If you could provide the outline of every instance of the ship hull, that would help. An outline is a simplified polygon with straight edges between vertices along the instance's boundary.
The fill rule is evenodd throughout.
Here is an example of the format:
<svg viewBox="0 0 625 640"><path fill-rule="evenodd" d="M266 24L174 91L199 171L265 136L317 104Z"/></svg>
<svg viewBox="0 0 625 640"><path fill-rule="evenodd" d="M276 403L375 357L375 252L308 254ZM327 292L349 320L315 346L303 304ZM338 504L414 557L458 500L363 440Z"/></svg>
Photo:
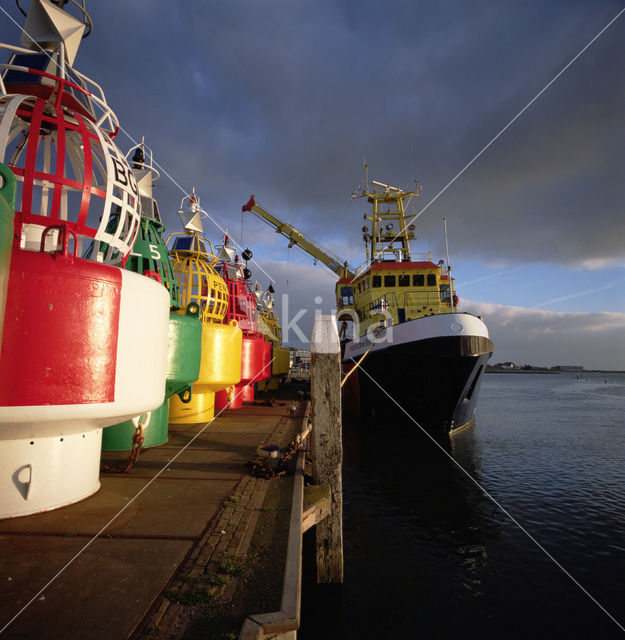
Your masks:
<svg viewBox="0 0 625 640"><path fill-rule="evenodd" d="M383 330L374 341L361 338L346 344L344 362L345 370L367 352L351 384L345 385L345 407L359 410L362 422L370 424L396 423L418 425L433 434L444 434L472 424L475 418L480 387L486 364L494 349L483 321L468 314L442 314L414 320Z"/></svg>

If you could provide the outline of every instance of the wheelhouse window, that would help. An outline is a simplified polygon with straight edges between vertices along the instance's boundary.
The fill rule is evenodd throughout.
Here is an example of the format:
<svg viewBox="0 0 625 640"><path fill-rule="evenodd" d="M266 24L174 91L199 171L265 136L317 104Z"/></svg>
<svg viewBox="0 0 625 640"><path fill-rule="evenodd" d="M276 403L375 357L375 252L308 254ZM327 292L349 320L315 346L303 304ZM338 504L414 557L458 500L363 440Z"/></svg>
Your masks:
<svg viewBox="0 0 625 640"><path fill-rule="evenodd" d="M353 291L353 287L343 286L341 289L341 298L343 306L349 305L353 305L354 303Z"/></svg>
<svg viewBox="0 0 625 640"><path fill-rule="evenodd" d="M381 276L377 275L372 277L372 287L375 288L380 288L382 284L382 280Z"/></svg>
<svg viewBox="0 0 625 640"><path fill-rule="evenodd" d="M428 287L435 287L436 285L436 275L431 273L427 275L427 283Z"/></svg>
<svg viewBox="0 0 625 640"><path fill-rule="evenodd" d="M399 275L398 278L398 283L399 287L409 287L410 285L410 275Z"/></svg>
<svg viewBox="0 0 625 640"><path fill-rule="evenodd" d="M413 277L413 286L417 287L423 287L425 284L425 278L424 274L414 274Z"/></svg>
<svg viewBox="0 0 625 640"><path fill-rule="evenodd" d="M396 285L396 279L395 275L385 275L384 278L384 286L387 287L395 287Z"/></svg>
<svg viewBox="0 0 625 640"><path fill-rule="evenodd" d="M450 302L450 286L447 284L440 286L440 296L441 302L448 303Z"/></svg>

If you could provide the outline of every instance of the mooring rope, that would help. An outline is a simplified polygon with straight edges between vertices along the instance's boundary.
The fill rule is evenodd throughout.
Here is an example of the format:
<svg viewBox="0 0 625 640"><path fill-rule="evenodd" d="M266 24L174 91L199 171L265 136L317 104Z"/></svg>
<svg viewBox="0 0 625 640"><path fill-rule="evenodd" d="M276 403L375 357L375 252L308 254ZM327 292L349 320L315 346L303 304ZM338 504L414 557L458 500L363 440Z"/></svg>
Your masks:
<svg viewBox="0 0 625 640"><path fill-rule="evenodd" d="M349 377L361 364L375 343L373 341L365 352L352 368L343 378L340 384L341 389L344 384Z"/></svg>

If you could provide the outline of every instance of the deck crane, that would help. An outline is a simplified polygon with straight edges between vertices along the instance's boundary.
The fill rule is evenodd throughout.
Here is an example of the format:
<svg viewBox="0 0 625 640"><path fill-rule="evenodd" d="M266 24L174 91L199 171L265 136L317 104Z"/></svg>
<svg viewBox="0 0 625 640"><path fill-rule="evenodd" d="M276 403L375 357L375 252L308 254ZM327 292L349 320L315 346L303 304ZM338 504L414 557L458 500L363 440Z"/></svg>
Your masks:
<svg viewBox="0 0 625 640"><path fill-rule="evenodd" d="M342 340L342 363L346 370L355 372L343 387L345 406L376 426L398 409L397 401L390 397L387 389L406 406L421 428L434 433L445 433L472 423L475 419L477 395L486 364L494 349L488 330L481 318L459 311L448 259L433 263L431 253L413 253L409 244L415 237L415 227L405 211L409 202L421 193L420 184L409 190L369 179L366 164L364 185L352 194L352 199L365 197L371 208L363 217L362 236L365 243L366 259L361 268L355 269L328 250L256 204L253 195L241 211L251 211L267 222L293 246L297 246L329 267L338 277L335 284L336 302L336 319L340 323L339 336Z"/></svg>
<svg viewBox="0 0 625 640"><path fill-rule="evenodd" d="M274 216L256 203L254 194L242 208L242 213L249 211L275 228L275 231L289 240L289 249L295 245L325 265L342 279L353 279L357 271L333 252L316 241L297 230L289 223L284 222Z"/></svg>

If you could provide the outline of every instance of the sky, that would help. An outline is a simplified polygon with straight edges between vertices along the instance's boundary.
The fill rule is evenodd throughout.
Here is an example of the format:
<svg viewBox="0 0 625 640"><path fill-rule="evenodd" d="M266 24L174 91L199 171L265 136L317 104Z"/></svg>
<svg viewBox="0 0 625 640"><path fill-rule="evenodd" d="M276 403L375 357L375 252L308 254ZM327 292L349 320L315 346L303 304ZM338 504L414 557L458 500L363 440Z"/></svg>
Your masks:
<svg viewBox="0 0 625 640"><path fill-rule="evenodd" d="M334 305L334 275L295 248L290 250L272 229L248 214L242 221L240 208L253 193L261 205L321 242L356 266L365 258L359 229L366 204L349 196L363 181L363 162L367 161L370 178L409 189L417 178L424 189L409 210L418 215L413 252L430 251L435 262L444 257L442 218L447 218L451 264L463 310L483 316L496 347L491 362L511 361L542 366L567 364L625 370L625 12L574 61L570 62L625 6L624 1L472 1L232 0L228 2L143 0L86 1L95 28L79 49L75 67L100 84L123 129L115 141L125 152L144 136L162 170L155 193L169 231L181 230L176 212L183 196L194 186L212 220L205 223L206 236L215 243L225 229L254 252L253 277L265 288L272 279L285 328L300 309L307 309L297 324L306 342L315 312L330 313ZM17 43L22 19L14 4L6 1L0 14L0 42ZM293 328L287 341L297 345L302 339ZM282 309L282 294L290 303Z"/></svg>

